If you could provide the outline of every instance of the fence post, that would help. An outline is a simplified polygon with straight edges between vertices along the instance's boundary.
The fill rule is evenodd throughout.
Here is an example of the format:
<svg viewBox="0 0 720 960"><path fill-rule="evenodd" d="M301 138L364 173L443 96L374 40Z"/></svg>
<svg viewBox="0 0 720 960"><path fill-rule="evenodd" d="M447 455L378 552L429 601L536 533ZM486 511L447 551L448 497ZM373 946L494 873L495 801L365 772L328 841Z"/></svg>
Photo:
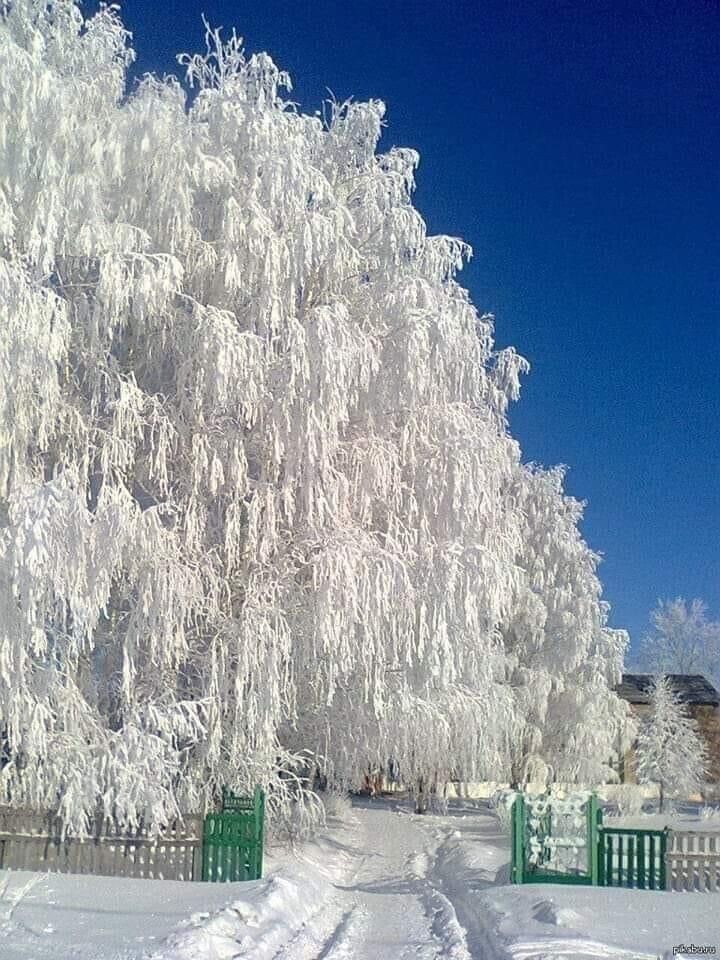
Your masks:
<svg viewBox="0 0 720 960"><path fill-rule="evenodd" d="M592 885L600 885L600 828L602 824L602 811L599 806L597 795L593 792L589 799L587 807L587 836L590 880Z"/></svg>
<svg viewBox="0 0 720 960"><path fill-rule="evenodd" d="M211 849L211 844L210 837L214 827L214 814L207 813L203 821L201 845L200 849L202 866L201 869L201 880L205 882L212 880L210 867Z"/></svg>
<svg viewBox="0 0 720 960"><path fill-rule="evenodd" d="M514 799L511 811L511 882L515 884L522 884L524 877L524 827L525 823L524 796L519 792Z"/></svg>
<svg viewBox="0 0 720 960"><path fill-rule="evenodd" d="M263 870L264 827L265 799L264 792L256 786L254 796L255 832L256 846L255 879L261 879Z"/></svg>
<svg viewBox="0 0 720 960"><path fill-rule="evenodd" d="M668 847L673 845L668 843L668 838L671 837L671 831L666 827L661 838L660 848L661 854L660 861L660 867L661 873L660 878L659 889L664 890L672 889L672 870L668 868L668 861L670 857Z"/></svg>

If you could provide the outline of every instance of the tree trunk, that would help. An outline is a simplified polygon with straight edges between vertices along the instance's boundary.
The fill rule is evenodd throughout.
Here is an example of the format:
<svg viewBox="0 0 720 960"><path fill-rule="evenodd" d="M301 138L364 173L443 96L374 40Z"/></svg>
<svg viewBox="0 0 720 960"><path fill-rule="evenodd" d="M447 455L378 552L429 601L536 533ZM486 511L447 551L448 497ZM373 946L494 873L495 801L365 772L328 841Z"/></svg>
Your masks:
<svg viewBox="0 0 720 960"><path fill-rule="evenodd" d="M418 777L417 786L415 796L415 812L418 814L422 814L426 812L427 808L427 797L424 777Z"/></svg>

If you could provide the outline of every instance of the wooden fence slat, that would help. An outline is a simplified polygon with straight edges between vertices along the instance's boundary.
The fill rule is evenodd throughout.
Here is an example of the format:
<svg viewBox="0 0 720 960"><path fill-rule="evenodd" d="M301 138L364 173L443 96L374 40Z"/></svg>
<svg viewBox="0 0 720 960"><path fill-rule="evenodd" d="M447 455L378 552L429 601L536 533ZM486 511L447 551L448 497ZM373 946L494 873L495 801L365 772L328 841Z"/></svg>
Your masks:
<svg viewBox="0 0 720 960"><path fill-rule="evenodd" d="M718 875L720 863L720 833L698 832L673 833L667 854L667 888L674 890L697 891L718 891Z"/></svg>
<svg viewBox="0 0 720 960"><path fill-rule="evenodd" d="M710 849L709 854L710 860L710 864L708 880L708 886L710 891L714 892L718 890L718 861L720 858L720 850L719 837L715 836L710 838Z"/></svg>

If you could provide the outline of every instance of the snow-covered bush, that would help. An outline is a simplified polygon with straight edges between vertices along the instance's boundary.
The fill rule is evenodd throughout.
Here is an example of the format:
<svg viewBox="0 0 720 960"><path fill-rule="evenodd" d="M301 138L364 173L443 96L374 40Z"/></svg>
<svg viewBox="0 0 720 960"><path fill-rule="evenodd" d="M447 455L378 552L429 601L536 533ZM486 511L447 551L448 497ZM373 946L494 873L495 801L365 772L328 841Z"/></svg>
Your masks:
<svg viewBox="0 0 720 960"><path fill-rule="evenodd" d="M613 792L613 796L620 816L631 817L642 814L645 799L644 794L641 788L634 784L619 784L614 787Z"/></svg>
<svg viewBox="0 0 720 960"><path fill-rule="evenodd" d="M430 793L428 808L430 812L442 816L447 815L449 808L449 799L444 785L438 787Z"/></svg>
<svg viewBox="0 0 720 960"><path fill-rule="evenodd" d="M535 753L572 778L596 772L611 753L623 707L610 689L618 674L624 636L608 629L592 554L576 530L582 507L562 493L562 474L524 466L506 421L526 364L512 349L494 350L492 317L479 315L455 278L471 250L457 238L429 235L411 200L418 154L405 148L376 153L386 113L382 102L332 104L326 121L300 113L283 95L291 81L265 54L246 57L237 36L224 43L208 29L206 55L184 57L187 83L148 76L127 96L124 76L134 54L115 8L105 7L86 21L72 0L14 0L0 5L0 727L5 731L0 796L20 804L57 807L69 830L82 830L95 809L128 824L165 822L182 811L208 809L224 785L239 791L265 786L271 827L296 835L323 811L309 793L308 756L323 756L342 782L358 782L366 765L397 758L408 784L423 778L501 779Z"/></svg>
<svg viewBox="0 0 720 960"><path fill-rule="evenodd" d="M700 808L700 819L706 822L718 823L720 826L720 808L715 804L709 804L705 803Z"/></svg>
<svg viewBox="0 0 720 960"><path fill-rule="evenodd" d="M488 801L488 805L493 814L499 822L504 831L509 833L511 829L512 819L512 810L514 802L517 796L517 792L513 790L497 790Z"/></svg>
<svg viewBox="0 0 720 960"><path fill-rule="evenodd" d="M346 790L338 787L330 787L319 794L324 807L326 817L344 820L350 816L352 810L352 806L350 796Z"/></svg>
<svg viewBox="0 0 720 960"><path fill-rule="evenodd" d="M271 792L275 802L271 804L266 822L266 837L270 843L277 843L283 845L294 845L308 838L318 826L326 822L327 812L320 795L307 788L303 788L284 795Z"/></svg>

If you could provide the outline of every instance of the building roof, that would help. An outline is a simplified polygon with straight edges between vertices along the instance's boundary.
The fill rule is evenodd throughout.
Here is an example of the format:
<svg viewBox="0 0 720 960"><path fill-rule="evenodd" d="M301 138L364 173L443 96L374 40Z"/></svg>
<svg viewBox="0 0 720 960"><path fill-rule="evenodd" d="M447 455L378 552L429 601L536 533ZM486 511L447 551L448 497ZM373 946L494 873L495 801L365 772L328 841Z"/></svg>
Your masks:
<svg viewBox="0 0 720 960"><path fill-rule="evenodd" d="M706 678L698 674L665 674L683 701L689 704L700 705L720 706L720 694ZM623 674L621 683L615 688L615 692L622 698L633 704L648 704L650 700L648 691L654 677L654 674Z"/></svg>

